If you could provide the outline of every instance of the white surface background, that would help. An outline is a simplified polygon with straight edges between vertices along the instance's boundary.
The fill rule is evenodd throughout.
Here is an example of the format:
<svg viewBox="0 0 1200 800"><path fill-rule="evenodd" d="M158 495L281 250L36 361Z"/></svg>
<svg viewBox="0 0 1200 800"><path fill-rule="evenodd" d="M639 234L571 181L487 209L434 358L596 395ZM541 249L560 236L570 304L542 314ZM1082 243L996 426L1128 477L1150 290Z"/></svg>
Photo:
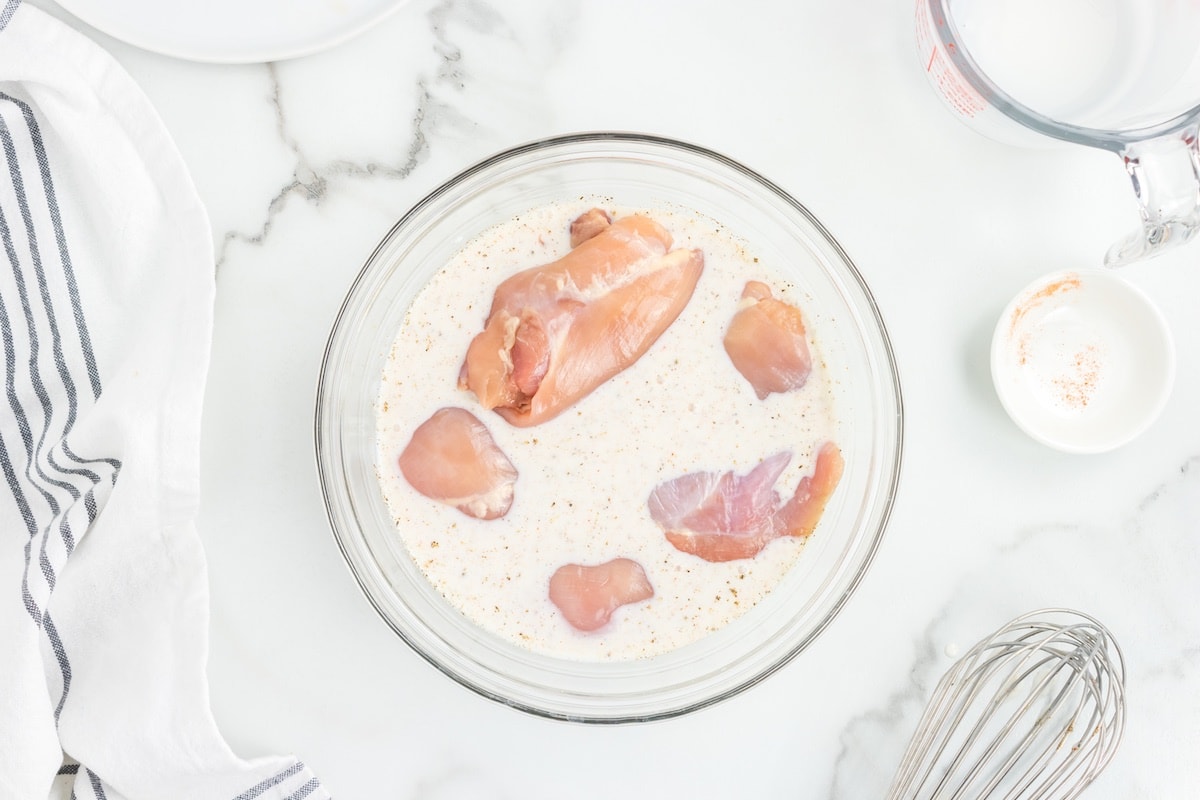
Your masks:
<svg viewBox="0 0 1200 800"><path fill-rule="evenodd" d="M209 210L218 254L215 340L204 422L202 532L209 559L212 611L210 678L214 713L240 755L297 752L338 798L580 798L635 797L868 798L881 796L929 691L959 650L1018 613L1046 605L1069 605L1097 616L1112 629L1128 657L1129 728L1116 760L1087 794L1090 799L1195 797L1200 782L1200 616L1200 314L1200 243L1122 272L1152 296L1168 318L1179 350L1176 388L1161 418L1140 439L1110 454L1072 457L1035 444L1006 418L990 385L987 356L991 332L1005 303L1032 278L1051 270L1099 265L1106 248L1137 221L1133 197L1117 158L1081 148L1020 150L990 142L954 121L927 86L915 51L911 2L541 2L412 1L365 34L324 53L272 65L218 66L189 63L137 50L63 16L112 52L144 87L175 137ZM682 138L723 152L771 178L807 205L840 241L872 287L893 339L906 398L906 451L900 492L885 542L858 593L812 647L768 681L719 706L677 720L634 727L592 728L532 718L475 696L435 671L397 639L360 595L328 530L315 473L312 437L313 395L325 339L348 284L393 221L432 188L485 155L542 136L588 129L632 130Z"/></svg>

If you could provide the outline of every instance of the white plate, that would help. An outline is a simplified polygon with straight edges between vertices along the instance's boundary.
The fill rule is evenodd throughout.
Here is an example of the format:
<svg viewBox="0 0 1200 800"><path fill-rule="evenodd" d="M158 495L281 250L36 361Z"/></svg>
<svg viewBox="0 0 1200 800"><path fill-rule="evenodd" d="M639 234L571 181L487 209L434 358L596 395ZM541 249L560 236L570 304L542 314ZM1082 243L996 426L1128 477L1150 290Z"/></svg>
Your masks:
<svg viewBox="0 0 1200 800"><path fill-rule="evenodd" d="M1081 270L1053 273L1030 284L1004 309L993 337L991 359L993 381L1002 404L1018 426L1035 439L1062 451L1082 453L1106 452L1130 441L1153 423L1169 397L1174 377L1174 349L1169 330L1160 312L1141 291L1109 271Z"/></svg>
<svg viewBox="0 0 1200 800"><path fill-rule="evenodd" d="M218 63L255 63L278 60L309 54L336 45L364 31L404 4L407 0L206 0L202 2L169 2L162 0L57 0L63 8L91 26L125 42L150 51L189 60Z"/></svg>

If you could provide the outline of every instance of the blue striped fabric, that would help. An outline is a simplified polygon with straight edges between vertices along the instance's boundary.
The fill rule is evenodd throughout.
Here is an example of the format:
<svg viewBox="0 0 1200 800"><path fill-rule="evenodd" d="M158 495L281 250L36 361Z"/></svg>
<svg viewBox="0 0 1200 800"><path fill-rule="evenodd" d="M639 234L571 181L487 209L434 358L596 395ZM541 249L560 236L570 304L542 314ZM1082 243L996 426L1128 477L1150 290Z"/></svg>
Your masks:
<svg viewBox="0 0 1200 800"><path fill-rule="evenodd" d="M0 32L5 28L20 4L21 0L5 0L3 6L0 6Z"/></svg>
<svg viewBox="0 0 1200 800"><path fill-rule="evenodd" d="M8 268L0 283L0 340L3 346L5 400L11 413L0 428L0 470L26 527L25 566L21 587L23 602L34 624L41 628L57 660L62 678L54 716L59 717L70 690L71 670L67 649L46 609L59 572L79 540L96 517L103 499L119 477L121 464L117 458L104 454L83 457L72 448L69 438L82 406L96 402L102 389L42 135L32 109L23 101L0 91L0 144L7 177L0 181L0 241ZM7 21L15 4L8 5L0 21Z"/></svg>
<svg viewBox="0 0 1200 800"><path fill-rule="evenodd" d="M41 125L50 125L23 93L0 74L0 368L3 384L0 412L0 510L5 513L0 543L24 552L19 594L10 594L15 619L27 612L31 636L41 637L42 651L53 655L46 663L46 682L56 728L72 694L72 641L65 641L50 609L53 593L66 564L106 505L122 473L122 453L76 446L71 436L104 394L104 371L89 328L89 298L80 290L71 249L82 220L65 218L55 182L55 138L45 136ZM273 777L260 781L230 800L329 797L305 765L291 758ZM67 756L55 780L70 783L72 798L123 800L91 767ZM0 0L0 33L15 34L20 0ZM113 298L92 298L94 307ZM69 193L67 207L79 213ZM74 620L60 610L60 622ZM60 630L80 632L63 623ZM77 653L87 652L76 640Z"/></svg>
<svg viewBox="0 0 1200 800"><path fill-rule="evenodd" d="M234 800L253 800L260 797L270 789L285 783L289 779L306 771L304 764L298 761L270 778L263 781L234 798ZM290 800L293 796L296 800L310 793L313 789L309 789L302 794L294 793L284 800ZM320 784L315 784L312 788L316 788Z"/></svg>
<svg viewBox="0 0 1200 800"><path fill-rule="evenodd" d="M102 783L97 775L89 769L85 770L88 780L97 800L107 800L105 792Z"/></svg>

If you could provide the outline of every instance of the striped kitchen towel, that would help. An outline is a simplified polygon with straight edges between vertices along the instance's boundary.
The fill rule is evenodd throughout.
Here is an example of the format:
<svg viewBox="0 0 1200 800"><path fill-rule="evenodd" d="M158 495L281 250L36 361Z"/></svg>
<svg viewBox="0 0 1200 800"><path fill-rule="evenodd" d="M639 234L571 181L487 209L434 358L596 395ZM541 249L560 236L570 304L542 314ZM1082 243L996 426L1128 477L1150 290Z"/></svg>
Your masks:
<svg viewBox="0 0 1200 800"><path fill-rule="evenodd" d="M0 356L3 387L0 403L0 799L249 800L253 798L328 798L311 771L293 757L239 760L222 739L210 713L206 680L208 597L204 556L194 524L198 505L199 425L210 343L215 278L208 218L178 153L147 98L107 53L48 14L12 0L0 0Z"/></svg>

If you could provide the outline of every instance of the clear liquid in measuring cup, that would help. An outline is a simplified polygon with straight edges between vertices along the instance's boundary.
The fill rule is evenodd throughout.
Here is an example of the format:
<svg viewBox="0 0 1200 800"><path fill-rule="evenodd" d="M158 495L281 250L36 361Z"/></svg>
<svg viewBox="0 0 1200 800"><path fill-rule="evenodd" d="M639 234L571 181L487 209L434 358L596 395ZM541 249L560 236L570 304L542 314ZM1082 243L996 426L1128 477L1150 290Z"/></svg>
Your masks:
<svg viewBox="0 0 1200 800"><path fill-rule="evenodd" d="M951 7L962 45L985 75L1001 90L1022 105L1057 122L1108 130L1123 130L1163 119L1185 111L1200 95L1200 4L1175 0L956 0Z"/></svg>

